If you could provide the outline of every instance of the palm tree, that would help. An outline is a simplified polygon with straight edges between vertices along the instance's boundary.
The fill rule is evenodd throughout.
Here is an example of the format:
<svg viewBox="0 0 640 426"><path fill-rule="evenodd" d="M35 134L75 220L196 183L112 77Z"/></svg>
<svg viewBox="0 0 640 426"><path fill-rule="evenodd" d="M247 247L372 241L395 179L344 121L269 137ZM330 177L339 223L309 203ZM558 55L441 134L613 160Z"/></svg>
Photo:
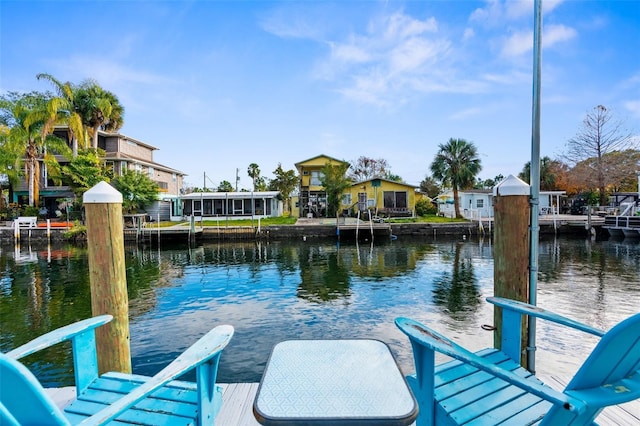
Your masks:
<svg viewBox="0 0 640 426"><path fill-rule="evenodd" d="M543 156L540 161L540 172L539 170L540 186L540 190L551 190L556 189L556 175L554 169L557 162L551 159L547 156ZM525 164L521 173L517 176L524 181L530 184L530 169L531 163L530 161Z"/></svg>
<svg viewBox="0 0 640 426"><path fill-rule="evenodd" d="M9 129L5 135L7 146L21 146L23 151L17 168L24 167L24 172L29 190L29 205L35 206L39 198L40 170L40 161L42 161L53 170L57 167L57 162L52 152L63 153L68 149L65 142L49 133L51 129L48 125L51 118L50 110L52 98L46 94L32 92L28 94L18 94L14 93L2 98L0 102L0 107L3 111L3 115L10 117Z"/></svg>
<svg viewBox="0 0 640 426"><path fill-rule="evenodd" d="M62 124L67 126L69 139L72 143L72 154L74 159L78 154L78 141L82 148L86 148L86 132L84 128L80 114L76 111L74 87L70 82L62 83L58 80L49 74L41 73L36 76L38 80L43 79L47 80L53 84L56 89L58 96L50 99L48 107L49 116L45 125L45 132L50 133L55 125Z"/></svg>
<svg viewBox="0 0 640 426"><path fill-rule="evenodd" d="M86 80L79 85L75 92L75 102L76 110L82 118L82 122L89 130L92 141L92 148L98 149L98 131L102 130L110 132L116 131L123 126L124 108L120 103L116 95L101 88L95 80Z"/></svg>
<svg viewBox="0 0 640 426"><path fill-rule="evenodd" d="M251 163L248 167L247 171L248 175L252 178L253 185L253 189L255 192L256 188L256 180L259 178L260 174L260 170L258 164L255 163Z"/></svg>
<svg viewBox="0 0 640 426"><path fill-rule="evenodd" d="M24 154L24 145L17 143L14 139L10 137L10 128L4 124L0 124L0 176L5 175L6 179L0 178L0 209L6 208L5 201L3 194L4 189L3 186L6 182L10 192L13 184L14 185L19 181L20 161Z"/></svg>
<svg viewBox="0 0 640 426"><path fill-rule="evenodd" d="M438 152L430 167L433 177L441 181L443 184L451 187L453 191L455 214L457 218L461 217L459 203L458 193L459 189L466 189L474 184L476 176L482 168L478 156L477 149L474 144L463 139L456 139L452 138L445 144L440 144Z"/></svg>

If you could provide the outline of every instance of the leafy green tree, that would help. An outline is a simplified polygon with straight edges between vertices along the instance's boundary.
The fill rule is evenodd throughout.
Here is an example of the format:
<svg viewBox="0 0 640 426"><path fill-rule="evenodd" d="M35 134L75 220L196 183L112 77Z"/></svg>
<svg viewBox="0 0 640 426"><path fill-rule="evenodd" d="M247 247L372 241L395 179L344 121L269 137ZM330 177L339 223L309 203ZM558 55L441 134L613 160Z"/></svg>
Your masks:
<svg viewBox="0 0 640 426"><path fill-rule="evenodd" d="M98 131L101 130L111 132L119 130L124 123L124 108L120 103L116 95L104 89L94 80L89 79L81 83L76 89L74 101L76 110L82 118L82 122L89 130L92 140L92 148L98 149Z"/></svg>
<svg viewBox="0 0 640 426"><path fill-rule="evenodd" d="M322 169L320 181L327 195L327 217L331 217L336 216L339 211L342 195L346 189L350 187L352 183L352 181L346 174L350 166L348 163L344 163L336 165L327 162Z"/></svg>
<svg viewBox="0 0 640 426"><path fill-rule="evenodd" d="M153 181L146 174L131 170L126 170L124 174L113 179L112 184L118 191L122 193L123 199L123 211L132 212L138 209L142 209L158 199L159 189L158 185Z"/></svg>
<svg viewBox="0 0 640 426"><path fill-rule="evenodd" d="M224 180L222 181L221 181L217 189L218 192L233 192L234 190L233 186L229 181L225 180Z"/></svg>
<svg viewBox="0 0 640 426"><path fill-rule="evenodd" d="M61 172L63 177L68 183L70 188L79 199L84 193L101 181L110 182L113 176L112 171L106 166L104 161L98 153L92 149L80 151L76 157L70 160L70 162L62 166Z"/></svg>
<svg viewBox="0 0 640 426"><path fill-rule="evenodd" d="M420 191L425 194L427 194L430 198L434 198L441 193L441 188L436 179L430 176L426 176L420 183Z"/></svg>
<svg viewBox="0 0 640 426"><path fill-rule="evenodd" d="M385 174L384 178L391 181L403 183L404 181L401 176L394 174L389 171L388 170Z"/></svg>
<svg viewBox="0 0 640 426"><path fill-rule="evenodd" d="M290 212L291 210L291 195L297 186L299 179L296 171L292 169L285 171L279 162L277 167L273 173L275 177L271 181L269 186L272 190L279 191L283 199L285 208Z"/></svg>
<svg viewBox="0 0 640 426"><path fill-rule="evenodd" d="M456 139L452 138L445 144L440 144L439 149L430 167L433 177L441 181L444 185L449 186L453 189L455 214L457 218L461 218L459 203L458 190L471 187L474 184L476 176L481 170L481 163L478 157L477 149L474 144L463 139Z"/></svg>

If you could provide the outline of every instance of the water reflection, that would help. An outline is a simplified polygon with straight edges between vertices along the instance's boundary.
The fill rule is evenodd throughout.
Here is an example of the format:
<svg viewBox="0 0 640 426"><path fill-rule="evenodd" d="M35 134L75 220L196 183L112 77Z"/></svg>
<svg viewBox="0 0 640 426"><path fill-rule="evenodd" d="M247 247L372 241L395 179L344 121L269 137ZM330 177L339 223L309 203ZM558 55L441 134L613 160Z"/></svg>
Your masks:
<svg viewBox="0 0 640 426"><path fill-rule="evenodd" d="M475 274L473 263L471 257L467 256L462 257L461 253L465 247L465 244L459 242L455 244L453 258L449 258L451 265L451 271L444 271L434 280L434 303L444 309L444 312L450 314L454 319L463 320L471 312L477 310L479 304L482 303L481 296L478 286L478 280Z"/></svg>
<svg viewBox="0 0 640 426"><path fill-rule="evenodd" d="M397 316L408 316L426 323L472 349L491 345L492 336L479 327L492 321L492 309L483 299L493 294L493 264L490 240L409 240L359 245L328 242L254 242L209 244L197 247L165 247L161 250L127 246L125 254L130 307L133 372L152 375L212 327L225 322L234 325L237 333L223 354L219 380L229 382L258 382L272 346L283 339L368 337L388 342L405 373L413 370L409 344L392 323ZM539 305L605 330L621 319L636 312L640 303L640 244L631 242L554 239L540 241ZM17 253L14 247L0 247L0 350L5 351L57 327L91 316L89 280L86 250L76 247L21 247ZM570 371L581 362L579 354L587 354L594 341L541 324L538 331L539 371ZM27 361L47 386L72 383L69 347L61 347ZM35 259L23 262L27 253L36 253Z"/></svg>

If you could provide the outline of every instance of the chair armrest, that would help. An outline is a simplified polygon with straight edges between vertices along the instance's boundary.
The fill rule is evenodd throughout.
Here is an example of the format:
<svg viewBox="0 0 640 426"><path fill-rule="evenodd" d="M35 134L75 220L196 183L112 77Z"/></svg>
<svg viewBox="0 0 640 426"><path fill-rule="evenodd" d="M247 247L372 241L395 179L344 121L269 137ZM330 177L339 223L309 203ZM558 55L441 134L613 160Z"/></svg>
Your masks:
<svg viewBox="0 0 640 426"><path fill-rule="evenodd" d="M57 329L49 332L30 341L12 350L5 354L14 359L19 359L26 356L64 341L70 340L87 332L93 331L94 329L111 321L113 317L110 315L103 315L86 319Z"/></svg>
<svg viewBox="0 0 640 426"><path fill-rule="evenodd" d="M461 361L486 372L531 393L573 412L582 413L586 411L586 405L581 401L566 394L557 391L551 388L529 380L489 363L479 356L458 345L444 336L413 320L406 318L396 318L395 323L411 340L425 347Z"/></svg>
<svg viewBox="0 0 640 426"><path fill-rule="evenodd" d="M530 304L500 297L488 297L486 300L490 303L507 310L513 311L518 313L536 317L573 328L591 334L601 337L607 332L589 326L587 325L552 312Z"/></svg>
<svg viewBox="0 0 640 426"><path fill-rule="evenodd" d="M234 333L233 327L229 325L223 325L214 328L185 351L166 367L143 384L109 406L81 422L82 425L101 425L114 419L123 412L158 389L189 371L207 362L217 363L222 350L226 347ZM198 383L198 392L202 386L207 385L212 401L215 390L215 372L213 372L212 383Z"/></svg>
<svg viewBox="0 0 640 426"><path fill-rule="evenodd" d="M640 398L640 369L632 375L616 382L593 388L577 390L567 390L566 393L585 402L590 406L595 407L601 407L621 404L638 399Z"/></svg>

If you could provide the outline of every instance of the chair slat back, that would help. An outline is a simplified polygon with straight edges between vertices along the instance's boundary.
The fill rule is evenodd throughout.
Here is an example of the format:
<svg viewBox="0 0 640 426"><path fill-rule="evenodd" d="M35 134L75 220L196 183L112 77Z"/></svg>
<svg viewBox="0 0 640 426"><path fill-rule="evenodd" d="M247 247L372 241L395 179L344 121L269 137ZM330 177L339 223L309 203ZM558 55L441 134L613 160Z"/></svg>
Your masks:
<svg viewBox="0 0 640 426"><path fill-rule="evenodd" d="M618 324L605 334L567 386L566 390L576 390L596 387L618 381L632 374L640 368L640 314L636 314Z"/></svg>
<svg viewBox="0 0 640 426"><path fill-rule="evenodd" d="M48 396L44 389L32 373L18 361L0 353L0 400L2 407L0 411L0 424L10 424L31 425L68 425L69 423L61 411Z"/></svg>

